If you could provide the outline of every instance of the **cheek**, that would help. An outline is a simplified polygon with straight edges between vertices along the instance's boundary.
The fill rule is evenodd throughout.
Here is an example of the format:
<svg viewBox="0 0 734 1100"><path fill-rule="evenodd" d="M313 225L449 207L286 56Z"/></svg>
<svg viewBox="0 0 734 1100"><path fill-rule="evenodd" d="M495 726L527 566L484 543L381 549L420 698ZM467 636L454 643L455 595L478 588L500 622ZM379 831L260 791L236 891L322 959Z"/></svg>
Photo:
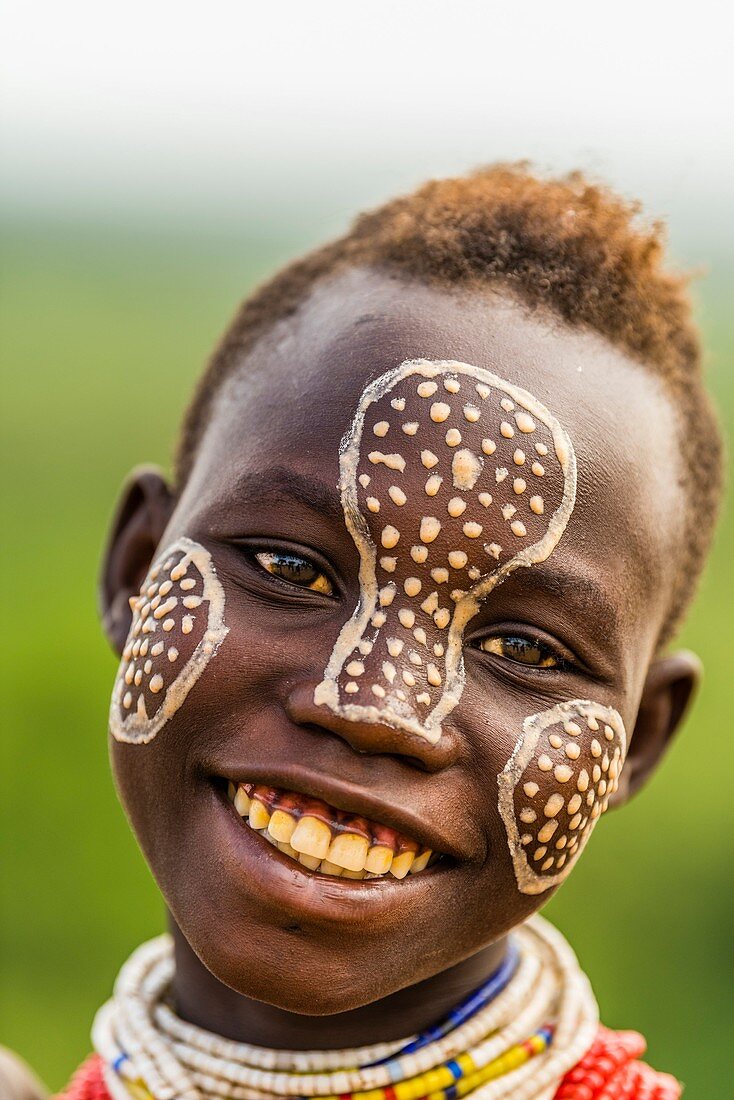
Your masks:
<svg viewBox="0 0 734 1100"><path fill-rule="evenodd" d="M538 894L562 882L575 864L601 814L606 810L609 798L617 788L628 744L622 719L615 710L592 702L575 700L530 717L523 723L523 733L499 779L499 808L506 830L518 887L523 894Z"/></svg>
<svg viewBox="0 0 734 1100"><path fill-rule="evenodd" d="M150 570L137 597L131 600L133 618L114 686L110 711L110 731L116 740L129 743L146 743L152 740L170 717L176 712L217 651L228 630L224 623L224 592L215 572L210 554L204 547L183 537L165 550Z"/></svg>

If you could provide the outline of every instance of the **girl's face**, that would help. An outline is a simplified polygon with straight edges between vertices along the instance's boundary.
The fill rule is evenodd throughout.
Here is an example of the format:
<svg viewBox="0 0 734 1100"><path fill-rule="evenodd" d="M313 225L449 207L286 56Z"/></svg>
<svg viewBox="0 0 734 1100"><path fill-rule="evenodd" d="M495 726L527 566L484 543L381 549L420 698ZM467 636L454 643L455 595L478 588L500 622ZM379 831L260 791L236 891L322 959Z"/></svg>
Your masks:
<svg viewBox="0 0 734 1100"><path fill-rule="evenodd" d="M112 710L112 761L121 798L174 919L201 960L223 983L242 993L297 1012L336 1013L376 1000L460 962L526 919L565 877L608 799L620 801L652 768L681 709L645 705L646 679L674 574L681 510L673 413L654 379L600 339L527 312L508 300L408 286L374 273L355 270L318 289L292 320L272 331L220 389L187 486L159 509L128 502L111 549L107 593L112 606L132 595L135 633L123 641L130 619L115 628L124 655ZM317 799L334 818L440 856L419 873L361 880L315 871L269 844L239 816L227 793L231 783L287 792L297 815ZM440 393L395 390L365 414L351 469L360 518L345 514L339 492L341 439L351 427L368 384L409 358L469 363L533 394L531 413L502 391L492 448L473 410L489 399L478 376L459 376L471 402L456 390L449 372L410 380L437 383ZM684 694L693 673L680 667L656 679L655 693ZM577 471L559 454L543 406L557 419L576 454ZM454 634L448 620L467 590L490 579ZM516 569L503 567L526 546L545 546ZM158 545L156 574L147 576L146 541Z"/></svg>

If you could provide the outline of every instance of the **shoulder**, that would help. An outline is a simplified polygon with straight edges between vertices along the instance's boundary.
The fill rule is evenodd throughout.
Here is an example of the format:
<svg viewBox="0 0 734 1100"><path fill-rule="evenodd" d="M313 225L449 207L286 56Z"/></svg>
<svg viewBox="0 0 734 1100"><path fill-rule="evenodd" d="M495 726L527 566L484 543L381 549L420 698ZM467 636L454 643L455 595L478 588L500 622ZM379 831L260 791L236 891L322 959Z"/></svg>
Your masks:
<svg viewBox="0 0 734 1100"><path fill-rule="evenodd" d="M48 1090L23 1059L12 1051L4 1047L0 1047L0 1095L5 1100L47 1100Z"/></svg>
<svg viewBox="0 0 734 1100"><path fill-rule="evenodd" d="M669 1074L658 1072L639 1059L646 1049L646 1042L641 1034L631 1031L613 1031L600 1026L595 1040L588 1052L566 1075L555 1096L555 1100L678 1100L682 1093L682 1085Z"/></svg>
<svg viewBox="0 0 734 1100"><path fill-rule="evenodd" d="M93 1054L85 1060L75 1073L66 1089L55 1100L111 1100L109 1093L105 1085L102 1072L102 1060L97 1054Z"/></svg>

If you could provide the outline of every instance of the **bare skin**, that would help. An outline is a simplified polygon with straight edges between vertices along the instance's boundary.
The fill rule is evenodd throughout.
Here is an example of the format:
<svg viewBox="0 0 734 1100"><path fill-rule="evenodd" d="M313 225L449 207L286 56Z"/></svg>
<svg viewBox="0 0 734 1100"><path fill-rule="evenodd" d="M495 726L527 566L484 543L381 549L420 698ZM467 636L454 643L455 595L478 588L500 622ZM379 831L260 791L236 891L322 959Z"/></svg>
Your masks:
<svg viewBox="0 0 734 1100"><path fill-rule="evenodd" d="M268 334L219 393L187 486L176 496L154 470L139 471L128 484L112 534L103 581L105 628L120 653L131 621L127 601L137 590L157 549L185 535L209 549L226 595L227 639L179 710L148 745L110 744L119 795L168 906L176 953L175 1002L181 1016L227 1037L275 1047L320 1048L368 1043L408 1035L436 1019L498 967L508 935L548 898L519 893L497 803L497 781L527 716L567 699L590 699L619 710L632 740L614 806L641 788L664 753L698 679L698 661L687 653L655 657L657 636L667 610L682 510L673 412L660 384L644 368L599 337L529 311L506 296L446 291L398 281L380 273L356 269L319 287L295 316ZM337 635L359 598L357 550L346 529L338 495L338 447L366 383L407 358L458 359L487 369L535 394L559 418L574 442L579 466L577 507L550 560L514 574L492 592L465 636L466 688L437 745L387 725L344 721L312 702ZM298 867L241 824L222 795L225 780L268 783L314 796L398 828L449 856L433 869L400 882L329 880ZM296 554L329 580L331 592L318 592L266 573L253 555L262 550ZM519 661L520 637L555 658L555 668ZM479 648L487 638L499 639L491 653ZM417 486L404 508L420 506Z"/></svg>

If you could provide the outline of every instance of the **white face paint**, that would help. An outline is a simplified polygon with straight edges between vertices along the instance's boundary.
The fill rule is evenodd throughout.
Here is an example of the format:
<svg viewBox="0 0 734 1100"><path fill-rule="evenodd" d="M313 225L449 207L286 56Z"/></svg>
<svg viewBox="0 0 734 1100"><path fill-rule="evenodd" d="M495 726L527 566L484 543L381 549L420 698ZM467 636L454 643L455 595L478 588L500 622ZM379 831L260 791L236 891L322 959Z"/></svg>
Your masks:
<svg viewBox="0 0 734 1100"><path fill-rule="evenodd" d="M560 540L575 504L576 464L571 440L553 415L529 393L479 367L452 361L410 360L383 375L366 388L340 450L340 489L346 524L360 555L360 601L337 639L323 679L315 691L314 701L351 720L380 722L418 734L433 744L440 738L442 721L459 702L464 687L463 642L464 630L490 592L514 569L546 560Z"/></svg>
<svg viewBox="0 0 734 1100"><path fill-rule="evenodd" d="M187 695L217 651L228 630L224 623L224 592L215 572L210 553L203 547L187 538L182 538L164 550L150 570L137 597L130 600L133 619L114 686L110 711L110 731L116 740L134 744L150 742L167 721L181 706Z"/></svg>
<svg viewBox="0 0 734 1100"><path fill-rule="evenodd" d="M528 717L511 757L499 777L499 810L505 825L518 887L522 893L535 895L561 883L570 872L586 844L596 822L607 807L610 796L616 791L627 750L627 740L623 721L616 710L591 701L573 700Z"/></svg>

